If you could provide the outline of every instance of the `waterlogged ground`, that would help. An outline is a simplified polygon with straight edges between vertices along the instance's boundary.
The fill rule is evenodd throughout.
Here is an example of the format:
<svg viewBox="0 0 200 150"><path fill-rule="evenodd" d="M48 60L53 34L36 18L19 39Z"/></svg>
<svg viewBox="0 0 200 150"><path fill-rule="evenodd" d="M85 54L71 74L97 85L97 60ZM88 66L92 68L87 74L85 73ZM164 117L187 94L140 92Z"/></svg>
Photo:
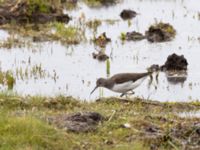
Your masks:
<svg viewBox="0 0 200 150"><path fill-rule="evenodd" d="M118 96L118 94L109 91L105 89L103 91L97 90L90 98L89 94L94 87L97 78L107 76L106 71L106 63L99 62L92 58L92 53L100 49L90 41L95 35L97 36L104 32L113 41L105 47L105 52L110 58L110 71L111 75L124 72L145 72L146 68L153 64L158 64L162 65L166 60L167 56L173 53L183 54L189 63L187 80L183 83L176 84L168 82L165 73L160 73L158 79L158 83L154 80L152 85L148 87L149 78L135 91L137 96L147 99L147 98L162 101L183 101L196 100L200 98L200 79L199 74L200 66L198 62L200 54L200 43L199 39L200 35L200 21L199 14L200 6L197 1L193 0L144 0L124 0L123 2L109 7L91 8L81 2L78 3L78 7L74 10L70 11L65 11L73 18L69 25L76 25L81 22L97 19L102 20L102 25L97 28L97 33L85 26L85 32L86 40L75 46L63 45L57 42L44 42L27 44L25 47L8 49L4 48L0 48L0 53L1 71L12 70L17 79L13 90L20 94L29 95L42 95L53 96L61 94L87 100L97 99L100 96ZM170 23L176 29L177 33L176 38L170 42L160 43L150 43L146 40L135 42L128 42L122 43L120 36L121 32L136 31L143 33L147 30L149 26L160 21ZM123 21L118 14L124 9L132 9L140 14L130 21ZM9 36L6 31L0 30L0 39L3 40ZM6 89L4 86L1 86L2 91Z"/></svg>

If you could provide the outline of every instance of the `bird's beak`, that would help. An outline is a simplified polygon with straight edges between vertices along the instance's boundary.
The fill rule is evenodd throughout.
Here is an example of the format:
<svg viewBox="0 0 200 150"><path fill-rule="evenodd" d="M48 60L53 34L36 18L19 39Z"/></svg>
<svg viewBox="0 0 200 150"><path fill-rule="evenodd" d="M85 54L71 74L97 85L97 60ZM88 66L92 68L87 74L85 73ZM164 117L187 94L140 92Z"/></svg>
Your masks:
<svg viewBox="0 0 200 150"><path fill-rule="evenodd" d="M92 91L90 94L90 95L100 86L97 85Z"/></svg>

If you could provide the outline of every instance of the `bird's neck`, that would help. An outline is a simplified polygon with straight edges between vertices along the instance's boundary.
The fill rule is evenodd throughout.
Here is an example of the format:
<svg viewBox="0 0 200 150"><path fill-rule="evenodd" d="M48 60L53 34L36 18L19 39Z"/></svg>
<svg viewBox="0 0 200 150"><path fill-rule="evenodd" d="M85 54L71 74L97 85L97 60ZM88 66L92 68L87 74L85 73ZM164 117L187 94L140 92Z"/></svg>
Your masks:
<svg viewBox="0 0 200 150"><path fill-rule="evenodd" d="M106 83L105 81L104 87L110 89L114 86L114 81L112 80L105 79Z"/></svg>

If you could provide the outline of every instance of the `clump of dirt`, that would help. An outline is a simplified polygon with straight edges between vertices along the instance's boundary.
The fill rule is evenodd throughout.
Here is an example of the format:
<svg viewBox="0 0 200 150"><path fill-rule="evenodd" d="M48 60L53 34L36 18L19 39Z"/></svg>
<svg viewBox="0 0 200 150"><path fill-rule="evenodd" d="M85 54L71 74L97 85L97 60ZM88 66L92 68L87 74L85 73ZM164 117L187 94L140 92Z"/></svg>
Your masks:
<svg viewBox="0 0 200 150"><path fill-rule="evenodd" d="M125 9L120 13L120 17L124 20L132 19L132 18L136 17L137 13L134 11L129 9Z"/></svg>
<svg viewBox="0 0 200 150"><path fill-rule="evenodd" d="M14 21L14 22L22 24L27 23L45 23L55 21L67 23L70 19L70 18L67 14L63 14L62 12L63 11L58 8L53 7L53 5L51 5L48 3L42 2L44 1L38 2L30 0L29 1L25 0L20 0L16 3L17 2L13 2L13 4L7 5L2 6L2 7L0 10L0 25L10 23Z"/></svg>
<svg viewBox="0 0 200 150"><path fill-rule="evenodd" d="M139 41L145 39L145 36L142 34L138 32L132 31L134 32L127 32L125 36L124 40L131 41Z"/></svg>
<svg viewBox="0 0 200 150"><path fill-rule="evenodd" d="M156 24L149 27L148 32L147 30L145 34L148 40L148 41L153 42L163 42L172 40L175 36L176 35L176 31L173 27L173 26L167 23L161 23L163 22Z"/></svg>
<svg viewBox="0 0 200 150"><path fill-rule="evenodd" d="M105 61L110 58L104 53L105 52L100 51L97 53L92 53L94 59L97 59L99 61Z"/></svg>
<svg viewBox="0 0 200 150"><path fill-rule="evenodd" d="M53 117L49 117L48 120L51 123L55 125L59 128L64 129L68 131L77 132L88 132L96 130L96 128L99 122L104 120L104 118L101 114L94 112L84 112L82 113L78 113L70 115L61 115Z"/></svg>
<svg viewBox="0 0 200 150"><path fill-rule="evenodd" d="M105 32L103 33L98 37L94 39L94 43L103 48L105 47L107 43L111 42L111 39L107 37Z"/></svg>
<svg viewBox="0 0 200 150"><path fill-rule="evenodd" d="M183 56L185 55L178 55L174 53L173 54L168 56L167 60L164 65L161 66L161 70L165 71L166 69L167 71L172 70L172 71L175 70L179 70L177 71L183 70L187 70L188 63L185 57Z"/></svg>

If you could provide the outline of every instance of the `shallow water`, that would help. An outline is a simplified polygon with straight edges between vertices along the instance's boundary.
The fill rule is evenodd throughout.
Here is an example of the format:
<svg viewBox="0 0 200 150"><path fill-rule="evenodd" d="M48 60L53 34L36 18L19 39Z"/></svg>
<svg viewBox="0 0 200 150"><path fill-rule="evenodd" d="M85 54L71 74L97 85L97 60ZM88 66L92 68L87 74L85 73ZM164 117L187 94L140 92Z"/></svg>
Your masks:
<svg viewBox="0 0 200 150"><path fill-rule="evenodd" d="M189 112L186 112L180 113L177 115L183 118L195 118L193 117L198 118L200 117L200 111L193 111Z"/></svg>
<svg viewBox="0 0 200 150"><path fill-rule="evenodd" d="M168 82L165 73L160 73L158 78L159 82L157 83L154 81L149 89L148 84L149 78L139 87L135 90L136 96L162 101L186 101L200 99L200 66L198 62L200 54L200 41L198 40L200 31L200 21L198 17L198 12L200 8L199 2L192 0L125 0L121 3L110 7L94 8L90 8L80 1L77 9L72 11L68 12L74 20L78 20L81 16L85 16L85 20L99 19L106 20L119 20L114 24L110 24L106 21L98 28L96 36L106 31L107 36L111 38L112 42L107 45L105 52L111 57L110 62L111 68L111 75L124 72L145 72L147 67L153 64L158 64L162 65L166 60L167 56L173 53L182 54L186 57L189 63L187 80L183 83L176 84ZM59 94L68 95L85 100L90 100L98 98L100 96L118 96L119 94L104 89L102 93L98 89L90 98L89 94L94 87L97 78L102 77L106 77L106 63L99 62L92 58L92 52L100 49L92 44L90 40L93 36L93 31L86 28L86 33L87 41L75 46L64 46L58 43L47 42L43 43L33 44L34 48L14 48L10 50L4 49L0 49L0 59L2 71L12 70L16 73L16 68L23 70L32 68L32 67L40 64L45 71L45 78L38 78L37 75L25 79L18 78L14 87L14 91L21 94L27 95L41 95L54 96ZM163 43L150 43L145 40L137 42L128 42L122 43L119 37L121 32L136 31L143 33L147 30L150 25L155 23L160 21L172 24L177 32L176 38L172 41ZM132 9L141 14L132 20L130 27L128 22L121 19L119 15L122 10L127 8ZM7 33L1 30L0 33L0 40L5 39ZM76 24L77 22L72 20L70 24Z"/></svg>

